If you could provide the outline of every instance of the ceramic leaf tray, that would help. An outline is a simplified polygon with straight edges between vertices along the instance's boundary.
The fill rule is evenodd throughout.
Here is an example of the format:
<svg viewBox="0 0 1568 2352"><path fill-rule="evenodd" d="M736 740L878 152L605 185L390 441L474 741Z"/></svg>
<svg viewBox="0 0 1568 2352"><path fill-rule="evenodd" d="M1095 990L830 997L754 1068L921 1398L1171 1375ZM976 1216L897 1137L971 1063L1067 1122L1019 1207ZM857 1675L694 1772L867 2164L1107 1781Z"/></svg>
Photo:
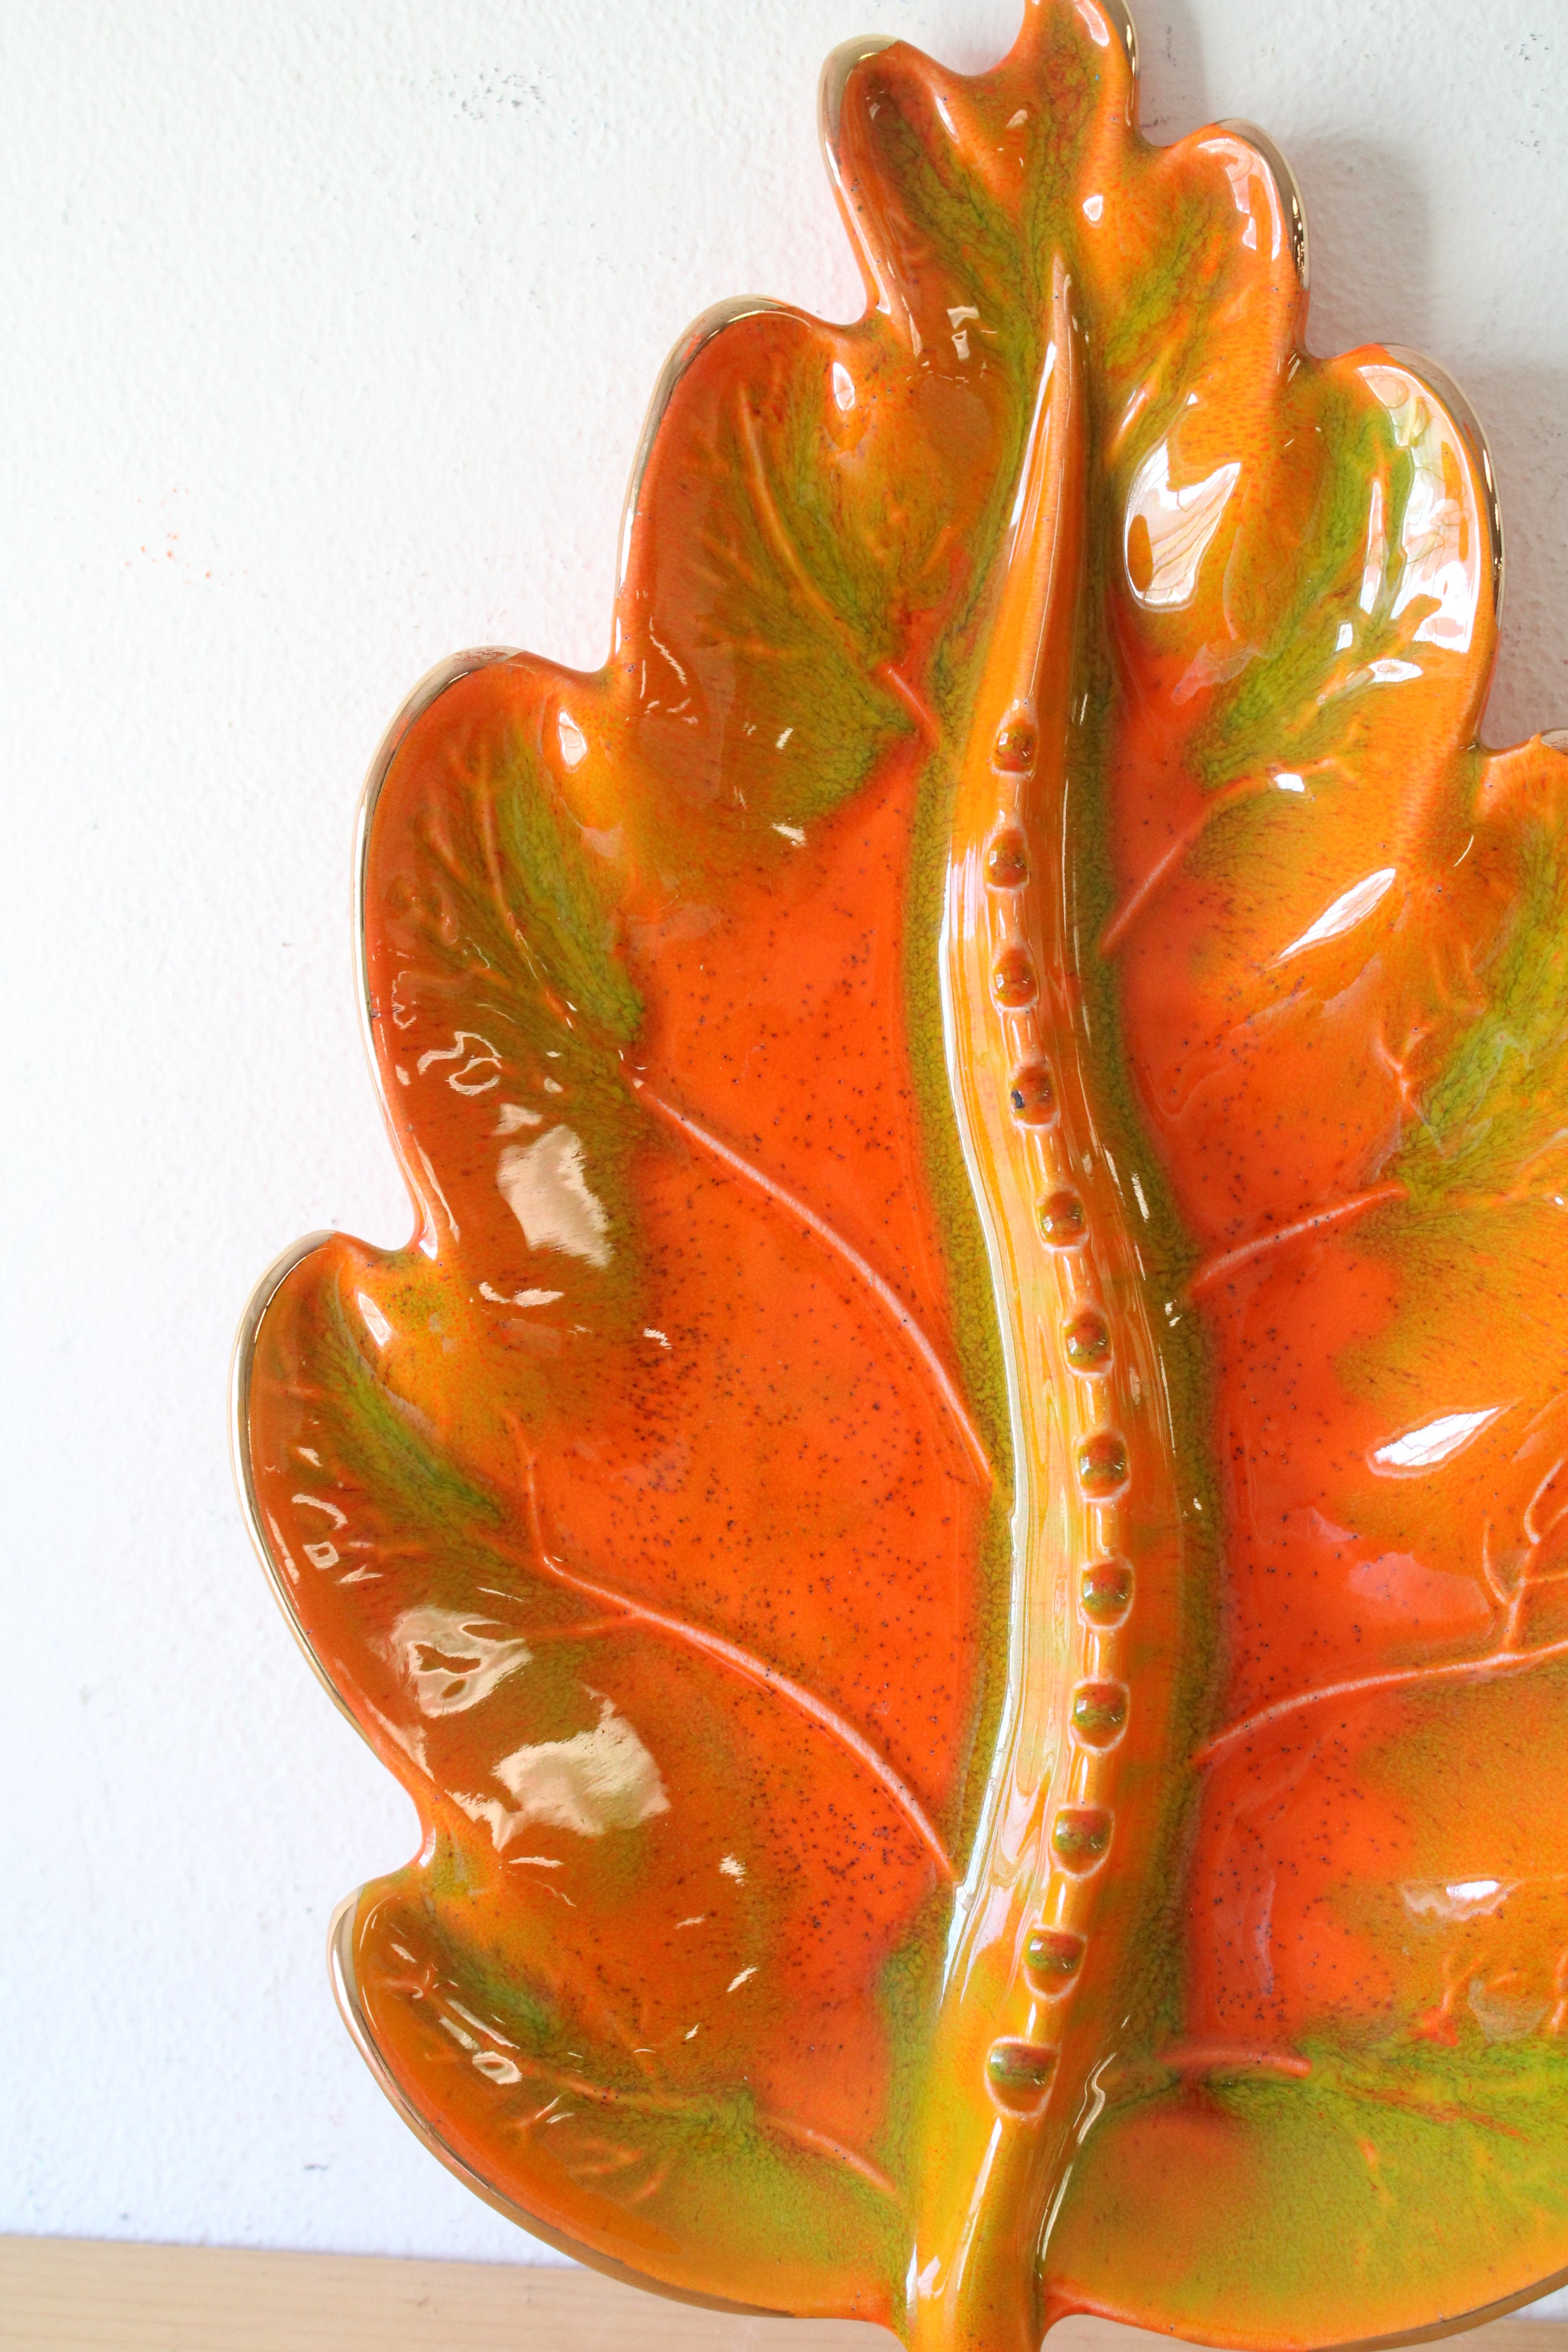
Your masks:
<svg viewBox="0 0 1568 2352"><path fill-rule="evenodd" d="M262 1284L239 1352L246 1493L282 1600L320 1673L421 1811L421 1853L345 1906L333 1943L344 2010L385 2085L445 2159L542 2235L669 2292L773 2309L864 2315L948 2352L1027 2352L1062 2312L1089 2310L1215 2344L1314 2347L1404 2335L1507 2304L1568 2265L1568 1152L1565 759L1542 740L1498 754L1476 742L1495 646L1501 551L1485 445L1453 388L1403 352L1306 352L1306 230L1288 171L1258 133L1224 125L1161 149L1138 136L1131 27L1097 0L1037 0L1005 62L967 79L899 45L851 44L826 70L825 142L869 299L848 327L751 300L701 319L661 381L633 486L611 659L593 676L496 651L448 664L405 710L371 779L361 862L364 1003L388 1121L418 1213L405 1249L319 1235Z"/></svg>

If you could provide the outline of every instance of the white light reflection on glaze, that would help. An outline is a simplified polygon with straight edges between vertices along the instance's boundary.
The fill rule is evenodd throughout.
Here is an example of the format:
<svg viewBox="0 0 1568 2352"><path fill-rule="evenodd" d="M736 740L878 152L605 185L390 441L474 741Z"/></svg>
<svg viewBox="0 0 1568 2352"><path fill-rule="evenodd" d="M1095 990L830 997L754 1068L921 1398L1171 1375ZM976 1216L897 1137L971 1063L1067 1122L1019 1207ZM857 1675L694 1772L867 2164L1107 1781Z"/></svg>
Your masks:
<svg viewBox="0 0 1568 2352"><path fill-rule="evenodd" d="M563 761L568 770L574 770L587 755L587 743L582 729L569 712L563 708L557 715L557 730Z"/></svg>
<svg viewBox="0 0 1568 2352"><path fill-rule="evenodd" d="M1507 2042L1524 2039L1544 2021L1553 2004L1550 2000L1535 2000L1502 1994L1479 1978L1471 1981L1466 2000L1489 2043Z"/></svg>
<svg viewBox="0 0 1568 2352"><path fill-rule="evenodd" d="M499 1852L531 1822L595 1838L613 1829L632 1829L670 1809L656 1761L634 1728L608 1698L601 1698L598 1725L565 1738L526 1745L498 1760L491 1771L513 1802L458 1795L457 1801L472 1819L488 1822Z"/></svg>
<svg viewBox="0 0 1568 2352"><path fill-rule="evenodd" d="M480 2051L473 2056L471 2063L474 2069L500 2086L509 2086L521 2081L521 2071L517 2064L499 2052Z"/></svg>
<svg viewBox="0 0 1568 2352"><path fill-rule="evenodd" d="M393 1328L374 1300L363 1290L355 1293L357 1305L366 1327L378 1347L384 1348L394 1337Z"/></svg>
<svg viewBox="0 0 1568 2352"><path fill-rule="evenodd" d="M1416 1475L1447 1461L1506 1409L1500 1405L1471 1412L1446 1414L1408 1432L1373 1451L1369 1458L1374 1468L1394 1475Z"/></svg>
<svg viewBox="0 0 1568 2352"><path fill-rule="evenodd" d="M479 1034L460 1030L455 1033L455 1042L450 1048L430 1048L419 1056L415 1067L421 1077L431 1066L456 1060L461 1066L447 1075L447 1084L457 1093L471 1096L486 1093L500 1082L500 1058L495 1048ZM488 1069L489 1076L478 1075Z"/></svg>
<svg viewBox="0 0 1568 2352"><path fill-rule="evenodd" d="M532 1249L552 1248L581 1258L597 1269L608 1265L611 1257L608 1214L587 1185L584 1171L584 1147L578 1136L566 1126L556 1126L528 1146L510 1146L499 1156L497 1184Z"/></svg>
<svg viewBox="0 0 1568 2352"><path fill-rule="evenodd" d="M480 1630L494 1622L466 1612L425 1606L404 1612L393 1623L385 1651L403 1674L423 1715L439 1717L463 1712L489 1696L508 1675L531 1663L532 1654L523 1639Z"/></svg>
<svg viewBox="0 0 1568 2352"><path fill-rule="evenodd" d="M1358 881L1335 899L1300 937L1280 950L1275 961L1280 962L1306 950L1347 933L1368 917L1383 900L1397 877L1396 867L1379 869Z"/></svg>
<svg viewBox="0 0 1568 2352"><path fill-rule="evenodd" d="M1476 1917L1493 1916L1514 1890L1514 1883L1486 1876L1454 1882L1409 1882L1399 1889L1407 1911L1415 1918L1431 1918L1447 1923L1461 1923Z"/></svg>
<svg viewBox="0 0 1568 2352"><path fill-rule="evenodd" d="M970 358L969 322L978 322L981 313L973 305L962 304L949 307L948 314L956 357L965 362Z"/></svg>
<svg viewBox="0 0 1568 2352"><path fill-rule="evenodd" d="M301 1541L304 1557L320 1571L326 1572L338 1565L341 1555L330 1537L315 1541ZM297 1493L289 1498L294 1505L319 1511L330 1518L334 1533L341 1532L347 1525L347 1516L341 1508L323 1498L306 1493Z"/></svg>
<svg viewBox="0 0 1568 2352"><path fill-rule="evenodd" d="M1418 679L1424 675L1418 665L1390 657L1375 659L1367 667L1366 677L1370 681L1382 684L1401 683Z"/></svg>
<svg viewBox="0 0 1568 2352"><path fill-rule="evenodd" d="M1134 595L1146 609L1165 610L1187 605L1194 593L1200 566L1223 517L1225 507L1242 470L1239 461L1228 461L1197 482L1179 488L1171 487L1168 444L1162 441L1140 465L1131 488L1124 533L1124 554ZM1150 577L1139 586L1131 560L1132 531L1139 520L1144 524L1149 541Z"/></svg>
<svg viewBox="0 0 1568 2352"><path fill-rule="evenodd" d="M1395 443L1412 460L1412 477L1400 526L1401 567L1392 612L1396 618L1415 598L1435 600L1435 609L1424 614L1413 637L1458 654L1469 650L1489 551L1480 520L1467 513L1464 496L1467 470L1451 427L1433 396L1400 370L1373 365L1362 371L1369 388L1388 411Z"/></svg>
<svg viewBox="0 0 1568 2352"><path fill-rule="evenodd" d="M1362 610L1369 614L1373 612L1382 587L1386 559L1386 541L1383 488L1380 481L1374 478L1370 489L1366 551L1359 601Z"/></svg>

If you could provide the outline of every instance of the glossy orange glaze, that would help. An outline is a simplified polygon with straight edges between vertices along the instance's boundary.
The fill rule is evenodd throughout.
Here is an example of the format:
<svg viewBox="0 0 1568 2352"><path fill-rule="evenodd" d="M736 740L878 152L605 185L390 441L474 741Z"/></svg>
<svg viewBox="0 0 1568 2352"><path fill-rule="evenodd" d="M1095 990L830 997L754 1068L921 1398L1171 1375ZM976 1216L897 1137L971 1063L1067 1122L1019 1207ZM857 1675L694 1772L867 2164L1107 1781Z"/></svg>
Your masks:
<svg viewBox="0 0 1568 2352"><path fill-rule="evenodd" d="M264 1286L240 1369L247 1493L283 1598L324 1675L422 1809L419 1861L365 1891L339 1949L350 2018L387 2084L448 2161L549 2236L678 2292L889 2320L926 2352L1028 2352L1064 2310L1092 2309L1210 2342L1308 2347L1400 2334L1509 2299L1568 2262L1568 1407L1562 1298L1568 1035L1562 756L1475 745L1497 628L1490 477L1463 404L1398 353L1309 356L1299 209L1265 142L1226 127L1157 150L1139 139L1127 28L1093 0L1037 0L1010 58L973 79L865 43L827 70L826 144L871 305L845 329L761 305L700 321L666 377L635 488L612 659L593 677L508 656L444 685L395 738L366 816L363 958L376 1067L420 1227L401 1253L331 1239Z"/></svg>
<svg viewBox="0 0 1568 2352"><path fill-rule="evenodd" d="M482 1003L455 1018L451 985L429 969L432 812L465 827L477 745L510 743L553 708L595 726L593 691L499 665L454 688L415 730L378 803L374 848L388 908L369 966L392 1101L416 1169L423 1150L442 1176L424 1190L435 1265L416 1249L384 1268L338 1244L330 1295L347 1301L378 1373L495 1508L482 1567L457 1574L428 1542L389 1564L397 1532L350 1477L380 1589L311 1592L310 1640L331 1676L415 1736L431 1822L463 1850L463 1936L570 1999L574 2018L672 2111L740 2074L783 2152L812 2135L880 2189L879 2168L861 2153L884 2121L887 2031L874 1997L879 1969L950 1877L977 1670L973 1561L991 1484L981 1441L953 1379L940 1245L914 1177L918 1145L899 1008L899 878L910 810L906 761L798 847L772 842L698 923L663 927L657 890L629 900L626 961L646 1009L635 1048L605 1072L612 1118L628 1124L628 1218L597 1231L578 1166L596 1113L592 1077L552 1081L549 1059L508 1050ZM462 2068L442 2106L452 2144L559 2230L587 2238L595 2210L577 2203L595 2163L560 2128L546 2144L558 2201L496 2159L460 2096L493 2105L489 2078ZM516 1672L424 1725L409 1676L505 1640L571 1662L572 1680L534 1698ZM629 1874L605 1880L592 1836L674 1816ZM519 1791L517 1753L593 1737L606 1721L625 1750L528 1767L547 1778ZM523 1220L531 1181L540 1218L587 1215L580 1247L529 1251ZM287 1484L303 1436L299 1395L279 1389L274 1453ZM738 953L752 977L753 1029L742 1042L721 974ZM769 967L793 940L805 988L769 999ZM595 1783L632 1757L631 1791L595 1810ZM362 1956L360 1981L389 2045L418 2021L384 2017ZM653 2156L627 2186L647 2189L638 2220L660 2216ZM881 1191L848 1194L843 1165L879 1171ZM310 1262L298 1305L308 1316L326 1269ZM635 1217L636 1268L615 1265Z"/></svg>

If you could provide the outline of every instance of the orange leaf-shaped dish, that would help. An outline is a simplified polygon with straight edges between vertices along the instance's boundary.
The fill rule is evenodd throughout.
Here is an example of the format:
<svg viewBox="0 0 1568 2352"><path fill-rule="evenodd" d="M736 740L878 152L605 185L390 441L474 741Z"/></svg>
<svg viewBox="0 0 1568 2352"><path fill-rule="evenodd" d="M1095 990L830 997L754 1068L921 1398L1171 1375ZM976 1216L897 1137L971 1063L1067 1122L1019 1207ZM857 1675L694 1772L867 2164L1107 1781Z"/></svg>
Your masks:
<svg viewBox="0 0 1568 2352"><path fill-rule="evenodd" d="M1523 2297L1568 2263L1568 965L1561 938L1568 761L1545 740L1491 755L1475 739L1494 650L1500 551L1485 447L1453 388L1399 352L1307 354L1305 226L1285 168L1258 134L1228 125L1158 150L1137 135L1131 32L1108 0L1035 0L1012 56L975 79L866 42L829 63L824 133L870 304L847 328L753 302L701 320L663 378L633 484L612 659L592 677L509 653L465 656L426 683L395 727L366 793L361 869L365 1000L379 1079L420 1223L405 1251L318 1236L262 1284L238 1355L238 1444L252 1517L306 1651L422 1812L420 1856L344 1906L333 1945L344 2012L385 2086L447 2162L542 2236L670 2293L891 2322L920 2347L1026 2352L1061 2313L1089 2310L1218 2344L1316 2347L1430 2330Z"/></svg>

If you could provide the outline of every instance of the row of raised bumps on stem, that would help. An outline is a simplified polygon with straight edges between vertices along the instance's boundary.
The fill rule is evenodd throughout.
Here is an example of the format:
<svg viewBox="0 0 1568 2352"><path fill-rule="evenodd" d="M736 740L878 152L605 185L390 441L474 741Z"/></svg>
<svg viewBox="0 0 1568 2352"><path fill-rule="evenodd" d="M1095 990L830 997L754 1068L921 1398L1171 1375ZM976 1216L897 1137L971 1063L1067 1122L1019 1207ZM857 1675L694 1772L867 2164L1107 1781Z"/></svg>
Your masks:
<svg viewBox="0 0 1568 2352"><path fill-rule="evenodd" d="M1062 2006L1078 1982L1085 1953L1089 1882L1110 1849L1114 1820L1109 1801L1111 1757L1126 1728L1130 1703L1118 1638L1131 1608L1133 1570L1118 1548L1128 1475L1128 1450L1115 1421L1115 1349L1100 1291L1088 1213L1071 1178L1071 1145L1039 1031L1039 976L1021 920L1022 895L1029 878L1029 853L1018 803L1036 766L1037 733L1026 718L1016 718L1001 727L992 764L1003 784L1004 804L985 853L985 871L994 949L991 988L1011 1057L1010 1110L1032 1146L1038 1176L1036 1216L1041 1242L1053 1267L1060 1303L1060 1353L1071 1373L1074 1474L1083 1503L1093 1507L1100 1543L1078 1569L1080 1679L1071 1694L1071 1802L1057 1805L1051 1827L1051 1863L1039 1919L1025 1943L1025 1975L1033 2000L1024 2035L994 2041L986 2060L990 2089L1005 2114L1031 2119L1045 2112L1057 2062Z"/></svg>

